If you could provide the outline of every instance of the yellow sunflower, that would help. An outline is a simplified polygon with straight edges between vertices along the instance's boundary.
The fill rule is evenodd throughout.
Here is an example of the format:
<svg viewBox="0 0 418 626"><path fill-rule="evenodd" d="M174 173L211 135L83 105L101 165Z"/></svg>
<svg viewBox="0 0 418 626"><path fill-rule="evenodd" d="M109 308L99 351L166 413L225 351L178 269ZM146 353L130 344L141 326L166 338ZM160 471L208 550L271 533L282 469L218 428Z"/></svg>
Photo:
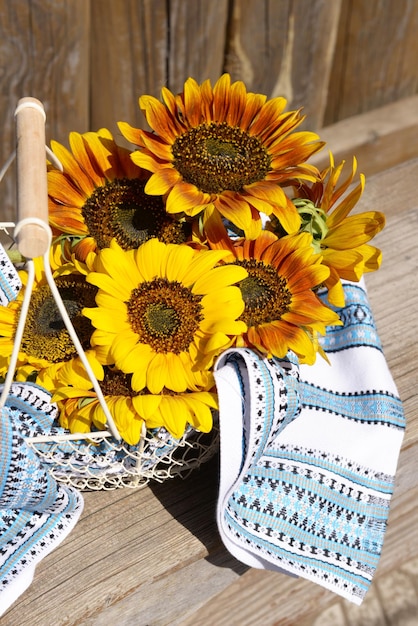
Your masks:
<svg viewBox="0 0 418 626"><path fill-rule="evenodd" d="M217 408L216 393L208 391L189 391L181 393L174 393L164 389L160 394L150 394L147 390L133 391L131 383L131 375L127 375L112 367L104 367L100 382L104 398L120 434L124 441L131 445L135 445L139 442L143 423L149 429L165 427L175 438L180 438L184 433L188 424L202 432L209 432L212 427L212 410ZM94 427L102 431L106 426L106 417L93 389L90 381L82 370L77 371L66 371L67 377L61 370L54 382L56 388L52 399L59 405L61 425L73 432L88 432Z"/></svg>
<svg viewBox="0 0 418 626"><path fill-rule="evenodd" d="M217 235L215 222L211 220L209 233L209 240L214 248L228 248L231 256L224 262L232 262L246 269L249 275L239 284L245 304L245 309L239 320L243 320L249 329L235 340L235 344L239 347L246 346L257 349L268 356L284 357L290 349L298 356L301 363L312 364L315 360L317 351L323 354L317 340L317 333L325 334L326 326L340 324L339 316L324 304L317 295L314 290L325 282L329 275L329 268L321 264L321 256L314 253L311 234L305 233L284 236L279 239L271 232L264 230L257 240L227 239Z"/></svg>
<svg viewBox="0 0 418 626"><path fill-rule="evenodd" d="M30 376L37 376L42 370L59 368L78 359L77 351L63 321L46 279L43 264L43 260L40 256L34 260L35 270L35 279L25 326L17 362L16 380L25 380ZM97 288L85 281L86 267L82 273L82 263L77 267L68 262L61 264L57 262L60 257L60 246L53 246L50 254L55 282L70 318L85 351L89 354L90 348L90 338L94 330L89 319L82 316L82 309L86 306L94 306ZM0 375L6 375L12 353L17 325L22 306L28 275L25 269L19 272L23 286L17 298L6 307L0 307Z"/></svg>
<svg viewBox="0 0 418 626"><path fill-rule="evenodd" d="M381 263L381 251L368 243L385 226L385 216L379 211L369 211L349 215L357 203L364 189L364 177L361 173L359 182L350 192L346 193L354 178L357 165L354 158L351 174L337 187L344 165L344 161L335 168L332 153L330 159L330 166L321 173L321 180L311 185L302 184L296 188L297 197L294 201L302 218L302 229L313 233L315 250L323 256L322 263L329 267L331 275L323 282L329 291L328 298L331 303L339 307L344 306L344 294L341 279L358 282L364 273L377 270Z"/></svg>
<svg viewBox="0 0 418 626"><path fill-rule="evenodd" d="M233 285L248 275L243 267L216 266L227 253L223 251L195 250L186 245L164 244L154 237L135 250L124 251L115 240L96 257L96 271L88 275L87 281L99 288L96 298L97 308L84 308L84 315L90 318L95 328L91 343L107 352L107 359L123 372L132 375L132 385L135 390L147 389L153 394L159 394L164 388L180 393L188 389L195 391L208 388L212 376L209 370L215 356L231 344L231 337L246 330L245 322L236 320L244 310L240 289Z"/></svg>
<svg viewBox="0 0 418 626"><path fill-rule="evenodd" d="M130 158L130 151L117 145L108 129L102 129L97 132L81 134L74 132L69 135L70 151L55 141L51 142L52 150L62 165L63 171L51 164L48 169L49 220L55 235L70 236L76 256L84 261L88 253L108 246L114 237L124 249L135 248L152 236L156 236L167 242L185 241L189 237L190 226L185 222L179 222L167 214L161 197L145 194L144 189L150 173L135 165Z"/></svg>
<svg viewBox="0 0 418 626"><path fill-rule="evenodd" d="M119 128L126 139L141 148L132 153L132 160L141 167L151 171L152 175L145 188L146 194L166 196L166 211L171 214L183 213L193 217L201 214L205 222L207 207L214 207L225 218L244 232L247 238L256 238L261 230L260 212L277 216L287 233L297 231L301 222L298 214L281 187L291 179L317 180L318 170L305 161L324 145L313 132L293 132L304 120L299 111L284 112L286 100L280 97L267 100L266 96L247 92L244 84L239 81L232 83L229 74L224 74L212 87L209 80L199 85L191 77L184 83L184 92L176 96L164 87L162 91L163 103L151 96L141 96L139 103L154 133L134 128L124 122L119 122Z"/></svg>

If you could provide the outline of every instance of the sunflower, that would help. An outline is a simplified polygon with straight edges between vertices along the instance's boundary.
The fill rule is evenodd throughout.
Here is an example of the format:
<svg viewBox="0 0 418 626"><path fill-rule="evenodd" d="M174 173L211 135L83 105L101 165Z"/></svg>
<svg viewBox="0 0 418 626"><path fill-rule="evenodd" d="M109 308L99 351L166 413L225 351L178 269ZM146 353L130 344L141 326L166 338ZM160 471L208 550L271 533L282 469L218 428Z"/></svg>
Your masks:
<svg viewBox="0 0 418 626"><path fill-rule="evenodd" d="M106 403L123 440L133 446L139 442L143 425L150 429L163 427L176 438L182 437L188 424L202 432L209 432L212 427L212 410L217 408L216 393L208 391L188 391L181 393L174 393L164 388L160 394L150 394L148 390L134 391L131 382L131 376L106 365L100 378L101 387ZM106 417L93 389L90 381L82 370L78 372L67 370L67 375L61 370L54 382L55 390L53 398L60 410L60 424L72 432L88 432L95 428L102 430L106 427Z"/></svg>
<svg viewBox="0 0 418 626"><path fill-rule="evenodd" d="M153 173L145 188L146 194L166 196L166 211L171 214L183 212L190 217L201 216L205 222L207 207L213 207L225 218L245 233L247 238L256 238L261 230L260 212L277 217L287 232L298 231L300 219L294 206L280 187L290 179L317 180L318 170L305 161L323 146L314 132L293 132L305 118L297 111L284 112L286 100L280 97L267 100L266 96L247 92L244 84L239 81L232 83L229 74L224 74L212 88L208 80L199 85L191 77L184 83L184 92L176 96L167 89L162 90L163 103L151 96L141 96L139 103L149 125L155 133L133 128L125 122L119 122L119 128L126 139L141 149L132 153L132 161Z"/></svg>
<svg viewBox="0 0 418 626"><path fill-rule="evenodd" d="M123 372L132 375L132 386L136 390L147 388L151 394L159 394L164 388L180 393L188 389L195 391L209 388L213 376L209 370L215 356L231 344L232 337L246 330L245 322L236 320L244 310L240 289L233 285L247 276L244 268L229 266L216 266L226 255L227 251L195 250L186 245L165 244L154 238L148 241L135 250L124 251L115 240L96 257L96 270L86 278L89 282L99 288L96 298L97 308L84 308L84 315L90 318L95 328L91 344L107 352L107 359Z"/></svg>
<svg viewBox="0 0 418 626"><path fill-rule="evenodd" d="M325 282L329 275L329 268L321 264L321 256L314 253L311 234L305 233L284 236L279 239L271 232L264 230L256 240L231 240L223 237L224 230L220 229L220 236L216 235L215 219L210 222L209 238L213 248L228 248L231 254L225 261L245 268L249 275L239 283L245 305L245 309L239 320L243 320L249 329L235 340L235 344L240 347L246 346L257 349L268 356L284 357L290 349L298 356L301 363L313 364L318 350L323 354L317 340L317 333L325 334L327 326L341 323L337 314L324 304L316 294L314 290Z"/></svg>
<svg viewBox="0 0 418 626"><path fill-rule="evenodd" d="M97 132L81 134L74 132L69 135L70 151L55 141L51 142L52 150L62 166L62 171L51 164L48 173L49 219L55 235L72 239L74 251L79 259L84 260L88 253L108 246L114 237L124 249L135 248L152 236L167 242L185 241L189 237L190 227L188 223L178 221L166 213L163 200L160 196L149 196L143 191L150 173L135 165L130 158L130 151L118 146L108 130L102 129Z"/></svg>
<svg viewBox="0 0 418 626"><path fill-rule="evenodd" d="M337 187L344 165L344 161L335 168L332 153L330 159L330 166L321 173L321 180L311 185L302 183L296 189L297 197L294 201L302 218L302 229L313 233L315 250L323 256L322 263L329 267L331 275L323 282L329 291L328 301L339 307L344 306L344 294L341 279L358 282L364 273L377 270L381 263L381 250L367 243L385 226L385 216L379 211L369 211L349 215L353 208L357 203L364 189L364 176L360 173L360 181L350 192L346 193L354 178L357 165L354 158L351 174Z"/></svg>
<svg viewBox="0 0 418 626"><path fill-rule="evenodd" d="M58 308L45 276L42 256L34 259L35 273L34 284L17 362L16 380L26 380L29 376L36 377L42 371L50 368L54 370L79 359L75 346L65 326ZM91 351L90 340L93 330L90 320L82 315L82 308L95 305L96 287L86 282L87 267L80 263L76 266L66 262L60 262L60 246L52 246L50 256L55 283L83 348L88 355ZM17 298L6 307L0 307L0 375L6 374L12 353L17 325L22 306L28 275L25 269L19 272L23 287Z"/></svg>

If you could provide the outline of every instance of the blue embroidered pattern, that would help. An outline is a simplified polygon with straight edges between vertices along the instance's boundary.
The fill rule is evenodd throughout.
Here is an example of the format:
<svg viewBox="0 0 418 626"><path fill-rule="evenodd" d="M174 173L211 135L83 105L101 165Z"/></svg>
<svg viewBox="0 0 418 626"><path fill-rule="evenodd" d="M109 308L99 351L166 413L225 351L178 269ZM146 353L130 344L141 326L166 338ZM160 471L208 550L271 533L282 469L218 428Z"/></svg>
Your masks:
<svg viewBox="0 0 418 626"><path fill-rule="evenodd" d="M336 352L358 346L367 346L376 348L382 350L381 343L376 328L371 309L369 305L365 291L358 285L351 284L343 286L346 300L346 306L340 310L335 307L330 307L337 312L343 322L344 326L335 326L327 328L327 334L321 341L322 346L326 352ZM326 294L322 296L326 303Z"/></svg>
<svg viewBox="0 0 418 626"><path fill-rule="evenodd" d="M0 243L0 305L5 306L11 301L16 299L21 287L21 283L20 278L15 268L9 258L2 245Z"/></svg>
<svg viewBox="0 0 418 626"><path fill-rule="evenodd" d="M0 461L0 592L7 593L8 585L13 583L27 568L35 564L58 543L72 528L82 511L83 501L81 494L71 487L57 484L35 453L27 444L20 427L24 423L29 432L36 432L39 426L38 420L43 415L42 406L48 394L40 390L37 397L35 387L29 386L29 396L23 392L24 384L12 384L12 392L1 412L0 429L1 454ZM18 397L13 397L13 391L22 390ZM23 401L24 394L28 401Z"/></svg>
<svg viewBox="0 0 418 626"><path fill-rule="evenodd" d="M297 364L289 353L289 359L264 359L253 351L238 348L227 355L227 361L234 364L243 398L243 416L246 456L239 479L232 489L223 509L223 523L236 545L265 561L287 571L313 580L348 598L362 599L370 585L381 552L395 477L328 450L281 442L281 433L306 407L312 411L312 421L319 411L360 424L363 438L368 432L370 446L376 441L376 426L384 426L397 434L406 427L401 400L389 391L372 389L337 392L299 379ZM344 288L347 306L338 311L345 326L330 328L323 344L325 351L333 352L364 347L382 350L365 291L358 285L347 284Z"/></svg>
<svg viewBox="0 0 418 626"><path fill-rule="evenodd" d="M346 418L369 424L379 424L404 429L404 414L399 398L388 392L374 390L365 392L351 393L341 393L318 387L302 381L299 387L302 405L322 411L340 415Z"/></svg>

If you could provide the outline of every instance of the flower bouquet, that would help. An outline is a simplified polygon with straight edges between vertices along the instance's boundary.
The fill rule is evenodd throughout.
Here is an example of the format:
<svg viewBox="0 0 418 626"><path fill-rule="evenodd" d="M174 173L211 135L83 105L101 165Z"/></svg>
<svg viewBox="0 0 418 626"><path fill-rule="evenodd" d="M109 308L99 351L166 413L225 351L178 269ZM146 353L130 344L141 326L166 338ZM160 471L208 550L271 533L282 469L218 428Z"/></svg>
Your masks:
<svg viewBox="0 0 418 626"><path fill-rule="evenodd" d="M46 393L53 407L51 421L33 435L49 432L50 438L37 438L37 449L61 478L82 474L86 466L92 472L82 485L110 485L129 484L174 475L203 461L216 451L218 397L213 371L220 356L230 348L247 348L269 361L292 359L314 367L317 359L328 359L321 343L328 330L342 324L338 310L345 306L343 281L359 282L364 273L379 269L382 253L368 242L384 227L384 216L376 211L352 213L364 189L363 175L355 182L356 160L343 176L344 163L336 165L331 154L328 168L321 171L307 161L324 146L316 133L298 130L304 118L300 111L286 111L286 100L248 92L243 83L224 75L214 84L187 79L182 93L175 95L163 87L161 100L145 95L138 100L150 130L142 130L120 121L119 130L131 148L119 146L108 129L69 136L69 149L53 140L48 155L47 174L49 223L52 239L47 255L33 259L32 295L13 373L15 395L27 384L34 395ZM0 308L0 376L8 373L29 276L24 259L19 259L22 288L14 301ZM56 298L61 300L85 357L80 356ZM58 291L52 291L50 275Z"/></svg>

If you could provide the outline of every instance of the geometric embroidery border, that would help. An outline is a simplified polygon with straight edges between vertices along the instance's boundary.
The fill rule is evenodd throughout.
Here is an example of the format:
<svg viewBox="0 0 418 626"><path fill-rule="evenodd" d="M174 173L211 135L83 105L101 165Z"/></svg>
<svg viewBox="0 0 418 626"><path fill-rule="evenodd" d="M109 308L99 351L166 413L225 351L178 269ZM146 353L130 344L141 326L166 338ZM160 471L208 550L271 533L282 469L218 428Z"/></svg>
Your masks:
<svg viewBox="0 0 418 626"><path fill-rule="evenodd" d="M391 393L383 391L373 390L361 392L341 393L318 387L302 380L299 388L302 405L308 408L319 410L326 413L332 413L361 423L386 426L403 430L405 426L405 420L401 401L398 397Z"/></svg>

